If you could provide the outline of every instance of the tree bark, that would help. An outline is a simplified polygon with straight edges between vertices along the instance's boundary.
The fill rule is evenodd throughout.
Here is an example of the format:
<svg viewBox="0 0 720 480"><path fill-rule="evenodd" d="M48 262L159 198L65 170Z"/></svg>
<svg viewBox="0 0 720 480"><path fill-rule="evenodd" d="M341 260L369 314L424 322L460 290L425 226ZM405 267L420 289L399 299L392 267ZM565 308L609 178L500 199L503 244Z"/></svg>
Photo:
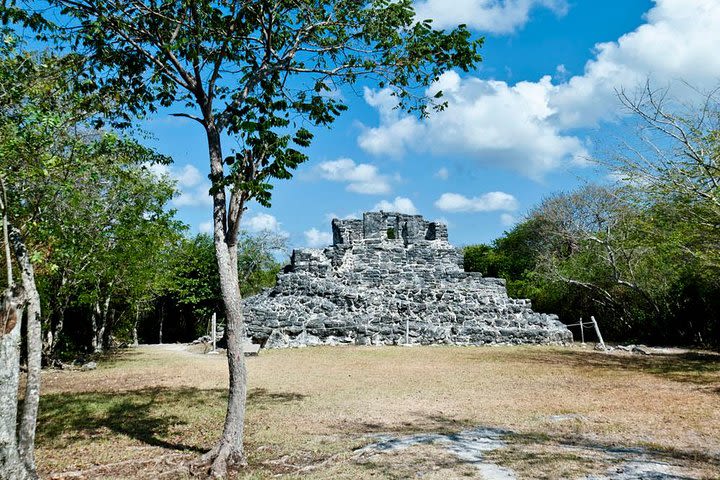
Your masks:
<svg viewBox="0 0 720 480"><path fill-rule="evenodd" d="M106 330L108 323L108 319L109 307L112 295L108 294L103 301L102 306L99 302L95 302L91 316L91 320L93 332L92 348L94 353L102 352L105 346ZM111 288L112 284L108 287Z"/></svg>
<svg viewBox="0 0 720 480"><path fill-rule="evenodd" d="M49 300L49 307L46 311L47 319L47 327L44 329L42 349L43 361L47 365L52 363L56 347L65 323L65 311L70 300L67 295L53 295ZM63 292L64 288L67 283L67 277L63 274L60 280L60 284L55 287L57 292Z"/></svg>
<svg viewBox="0 0 720 480"><path fill-rule="evenodd" d="M163 343L163 333L164 313L164 305L161 301L160 309L159 330L159 339L158 343L161 344Z"/></svg>
<svg viewBox="0 0 720 480"><path fill-rule="evenodd" d="M113 308L107 310L105 314L105 319L104 326L102 334L102 346L104 351L108 351L112 346L112 335L115 327L116 315L117 311ZM108 306L109 304L109 298L108 300Z"/></svg>
<svg viewBox="0 0 720 480"><path fill-rule="evenodd" d="M19 448L18 435L17 412L20 371L19 367L22 317L26 296L24 289L15 285L12 267L11 246L4 179L0 176L0 208L2 212L2 241L4 248L7 286L0 301L0 478L24 480L35 477L34 472L29 471Z"/></svg>
<svg viewBox="0 0 720 480"><path fill-rule="evenodd" d="M98 352L101 347L101 342L98 342L101 319L101 311L99 302L95 302L91 313L91 317L92 339L91 348L93 353Z"/></svg>
<svg viewBox="0 0 720 480"><path fill-rule="evenodd" d="M34 478L22 458L19 448L17 433L17 408L18 400L20 347L21 335L21 320L23 313L24 294L21 289L12 290L8 287L4 293L0 310L0 437L0 478L24 480Z"/></svg>
<svg viewBox="0 0 720 480"><path fill-rule="evenodd" d="M229 370L229 391L227 411L222 434L216 446L204 456L203 460L211 464L210 473L214 478L226 478L228 465L245 464L243 441L247 386L247 375L242 342L245 335L245 330L239 286L237 264L237 238L228 238L226 200L224 186L213 192L214 244L220 279L221 293L226 315L227 354ZM213 123L209 122L206 128L207 134L212 178L214 182L223 178L223 163L220 135Z"/></svg>
<svg viewBox="0 0 720 480"><path fill-rule="evenodd" d="M139 305L140 304L136 305L136 312L135 319L132 330L132 341L133 346L137 346L139 345L138 338L138 327L140 315L140 309Z"/></svg>
<svg viewBox="0 0 720 480"><path fill-rule="evenodd" d="M54 312L48 323L48 327L43 338L43 342L42 349L44 360L48 365L53 363L56 352L56 348L62 332L64 328L64 321L65 307L61 307Z"/></svg>
<svg viewBox="0 0 720 480"><path fill-rule="evenodd" d="M19 231L12 228L10 238L20 270L23 288L25 292L27 301L26 331L27 355L27 377L22 415L18 429L19 437L19 447L22 458L29 472L35 473L34 445L40 394L40 381L42 361L41 306L39 293L36 286L33 267L25 245Z"/></svg>
<svg viewBox="0 0 720 480"><path fill-rule="evenodd" d="M50 300L51 310L48 316L47 326L43 338L42 352L43 360L46 364L50 364L54 361L55 351L57 345L64 327L64 315L69 305L70 299L68 295L64 295L62 299L55 297ZM68 279L63 274L58 290L63 291Z"/></svg>

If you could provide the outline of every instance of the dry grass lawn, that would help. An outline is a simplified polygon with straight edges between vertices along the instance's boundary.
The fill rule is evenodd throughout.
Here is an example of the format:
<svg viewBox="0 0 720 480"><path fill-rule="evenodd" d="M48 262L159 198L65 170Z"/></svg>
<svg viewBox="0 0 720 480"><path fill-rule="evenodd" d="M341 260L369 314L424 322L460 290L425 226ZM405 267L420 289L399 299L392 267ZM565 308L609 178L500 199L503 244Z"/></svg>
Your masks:
<svg viewBox="0 0 720 480"><path fill-rule="evenodd" d="M468 478L476 474L472 468L432 446L415 447L405 452L360 461L353 451L372 442L372 433L456 432L476 425L510 430L507 448L489 454L495 462L513 468L520 478L581 478L589 473L605 472L607 461L591 452L618 445L648 448L697 472L698 478L720 478L720 355L698 352L670 355L605 354L582 348L526 347L419 347L415 348L319 347L303 349L267 351L248 359L250 388L246 429L249 466L236 475L240 478L265 478L277 475L301 478L408 478L422 473L423 478ZM227 372L225 357L191 353L178 347L146 347L126 350L105 361L95 371L45 371L38 434L38 461L43 478L185 478L183 464L210 447L219 433L224 415ZM558 450L562 444L577 447L577 455Z"/></svg>

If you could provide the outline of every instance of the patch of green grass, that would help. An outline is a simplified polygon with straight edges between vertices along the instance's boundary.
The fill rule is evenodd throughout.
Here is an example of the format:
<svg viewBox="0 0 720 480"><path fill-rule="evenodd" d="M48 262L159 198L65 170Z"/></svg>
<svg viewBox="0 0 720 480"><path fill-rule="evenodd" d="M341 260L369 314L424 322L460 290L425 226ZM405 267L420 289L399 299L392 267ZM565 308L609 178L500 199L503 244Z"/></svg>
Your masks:
<svg viewBox="0 0 720 480"><path fill-rule="evenodd" d="M42 396L37 437L41 444L50 444L62 448L79 441L93 441L101 437L120 435L137 441L143 444L175 450L201 452L209 447L207 439L195 433L222 418L227 393L223 390L171 389L156 387L121 393L104 393L54 394Z"/></svg>

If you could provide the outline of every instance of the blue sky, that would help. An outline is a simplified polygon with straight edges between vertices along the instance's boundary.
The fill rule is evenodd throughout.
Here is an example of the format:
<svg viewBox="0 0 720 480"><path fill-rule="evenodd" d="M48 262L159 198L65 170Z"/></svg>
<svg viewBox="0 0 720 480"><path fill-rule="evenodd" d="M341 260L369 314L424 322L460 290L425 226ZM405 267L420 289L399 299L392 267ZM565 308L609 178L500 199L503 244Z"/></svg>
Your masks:
<svg viewBox="0 0 720 480"><path fill-rule="evenodd" d="M679 96L684 95L682 80L708 90L720 83L720 58L716 50L720 42L720 3L716 0L566 0L417 0L418 15L434 18L436 26L447 27L465 22L475 34L485 36L484 59L477 70L466 74L447 72L433 89L443 89L450 109L423 121L392 109L392 99L382 89L341 92L351 108L329 129L316 130L316 141L308 151L311 159L298 170L293 180L276 183L270 210L252 204L243 221L248 231L273 230L288 235L291 247L322 247L331 241L329 224L332 217L361 216L364 211L381 209L419 214L448 223L451 243L462 245L492 241L549 193L571 189L588 180L604 181L606 173L598 172L586 159L599 155L607 140L625 135L615 88L635 89L649 78L658 86L667 86ZM209 230L211 211L208 191L206 142L201 128L193 122L160 115L143 125L155 136L154 145L176 161L166 172L177 179L182 194L173 201L181 218L192 226L192 233Z"/></svg>

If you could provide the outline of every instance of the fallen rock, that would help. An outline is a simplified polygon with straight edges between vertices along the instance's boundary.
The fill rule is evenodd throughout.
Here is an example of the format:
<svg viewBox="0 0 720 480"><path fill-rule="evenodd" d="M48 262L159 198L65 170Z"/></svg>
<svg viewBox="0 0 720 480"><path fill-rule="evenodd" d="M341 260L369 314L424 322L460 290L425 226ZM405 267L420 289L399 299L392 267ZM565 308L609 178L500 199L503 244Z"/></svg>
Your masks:
<svg viewBox="0 0 720 480"><path fill-rule="evenodd" d="M83 371L87 371L94 370L97 368L97 363L93 361L85 363L81 366L81 370Z"/></svg>
<svg viewBox="0 0 720 480"><path fill-rule="evenodd" d="M579 414L560 414L558 415L553 415L548 417L549 421L554 422L552 423L571 421L585 421L588 419L584 416Z"/></svg>
<svg viewBox="0 0 720 480"><path fill-rule="evenodd" d="M650 355L651 353L650 349L647 347L643 345L637 345L632 348L632 352L635 353L639 353L643 355Z"/></svg>
<svg viewBox="0 0 720 480"><path fill-rule="evenodd" d="M255 344L250 342L244 342L243 345L243 351L245 356L257 356L259 353L261 347L259 344Z"/></svg>

